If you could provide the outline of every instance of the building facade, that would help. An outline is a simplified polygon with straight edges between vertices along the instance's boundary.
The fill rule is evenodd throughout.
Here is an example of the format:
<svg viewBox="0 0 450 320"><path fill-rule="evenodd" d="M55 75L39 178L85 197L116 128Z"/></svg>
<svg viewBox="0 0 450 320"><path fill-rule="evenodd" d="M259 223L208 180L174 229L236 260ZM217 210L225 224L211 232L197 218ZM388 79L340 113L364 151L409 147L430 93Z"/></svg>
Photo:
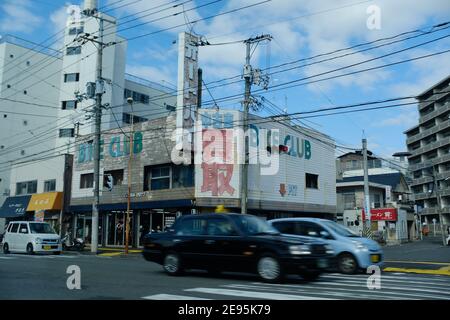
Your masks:
<svg viewBox="0 0 450 320"><path fill-rule="evenodd" d="M128 138L130 126L108 131L103 136L101 171L104 183L100 197L100 230L99 243L106 245L123 245L125 217L128 197L128 182L130 178L131 237L133 245L139 245L142 235L152 230L162 230L170 225L179 215L212 212L219 205L224 205L228 211L241 212L242 165L237 159L242 152L238 136L233 136L234 129L238 128L243 114L234 110L201 110L199 114L201 129L196 125L195 133L200 134L193 144L202 145L201 149L184 150L177 149L176 129L176 114L134 125L131 170L129 175L128 166L130 145ZM273 157L273 163L260 161L250 161L248 185L248 212L268 219L277 217L308 216L334 218L336 210L334 149L330 145L324 146L314 139L320 138L329 143L333 143L327 136L316 132L312 139L296 129L266 121L264 126L272 130L269 146L273 146L272 155L276 154L275 148L286 143L288 151ZM75 155L70 210L74 215L73 225L78 235L90 241L93 191L92 135L80 137L77 143L78 149ZM263 141L262 124L252 126L249 135L256 152L268 154L267 147ZM217 159L226 157L230 162L222 162ZM256 117L251 117L255 123L263 119ZM210 160L207 155L214 155Z"/></svg>
<svg viewBox="0 0 450 320"><path fill-rule="evenodd" d="M408 150L411 154L408 158L409 168L412 173L412 182L411 187L422 222L431 225L434 221L439 227L439 209L442 213L444 227L450 225L450 125L450 75L418 96L419 124L406 131L406 143Z"/></svg>
<svg viewBox="0 0 450 320"><path fill-rule="evenodd" d="M399 243L418 238L419 223L417 217L414 213L414 208L410 190L404 174L398 170L383 166L383 160L369 155L368 171L371 214L371 231L382 237L389 244ZM339 157L337 163L339 170L336 184L337 192L337 209L338 221L359 234L363 234L363 226L366 219L364 208L364 186L363 157L360 151L348 153Z"/></svg>

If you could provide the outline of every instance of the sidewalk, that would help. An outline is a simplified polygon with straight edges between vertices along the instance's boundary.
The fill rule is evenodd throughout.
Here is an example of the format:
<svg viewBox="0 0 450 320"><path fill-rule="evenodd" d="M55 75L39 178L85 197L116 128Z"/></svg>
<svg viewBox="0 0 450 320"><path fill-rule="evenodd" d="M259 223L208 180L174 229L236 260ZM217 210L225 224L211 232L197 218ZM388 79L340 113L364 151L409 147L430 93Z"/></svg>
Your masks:
<svg viewBox="0 0 450 320"><path fill-rule="evenodd" d="M122 247L103 247L99 246L97 251L97 255L100 256L105 256L109 257L120 256L125 255L125 249ZM128 254L129 255L131 255L136 256L141 254L142 253L142 249L138 248L133 248L129 247ZM78 254L91 255L96 255L90 251L91 249L90 245L86 245L83 251L77 253L80 253ZM65 251L65 253L69 254L75 252L73 251Z"/></svg>
<svg viewBox="0 0 450 320"><path fill-rule="evenodd" d="M427 274L444 275L450 276L450 246L443 246L442 241L440 237L428 236L421 240L403 244L383 247L385 258L385 267L382 271L391 272L406 272Z"/></svg>

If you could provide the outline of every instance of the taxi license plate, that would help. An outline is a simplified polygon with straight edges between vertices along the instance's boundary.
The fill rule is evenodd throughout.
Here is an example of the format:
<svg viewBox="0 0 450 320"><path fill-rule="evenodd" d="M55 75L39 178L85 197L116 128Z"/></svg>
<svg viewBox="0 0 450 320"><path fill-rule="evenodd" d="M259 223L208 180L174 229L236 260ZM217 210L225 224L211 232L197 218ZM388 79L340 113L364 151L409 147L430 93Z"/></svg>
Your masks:
<svg viewBox="0 0 450 320"><path fill-rule="evenodd" d="M51 248L51 246L47 245L42 247L44 248L42 249L46 250L50 250Z"/></svg>
<svg viewBox="0 0 450 320"><path fill-rule="evenodd" d="M328 267L328 263L326 259L319 259L317 263L318 267L320 268L324 268Z"/></svg>
<svg viewBox="0 0 450 320"><path fill-rule="evenodd" d="M374 263L378 263L380 260L380 256L378 255L371 255L371 262Z"/></svg>

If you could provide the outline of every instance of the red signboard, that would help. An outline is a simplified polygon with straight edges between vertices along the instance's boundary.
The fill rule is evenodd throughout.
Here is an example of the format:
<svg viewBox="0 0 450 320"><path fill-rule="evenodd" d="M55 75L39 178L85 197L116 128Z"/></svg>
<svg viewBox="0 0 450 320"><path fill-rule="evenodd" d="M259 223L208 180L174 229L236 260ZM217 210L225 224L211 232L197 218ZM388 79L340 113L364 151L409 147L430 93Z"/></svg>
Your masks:
<svg viewBox="0 0 450 320"><path fill-rule="evenodd" d="M398 216L397 213L397 209L395 208L379 208L375 209L371 209L371 221L397 221ZM364 222L365 218L364 208L362 212Z"/></svg>

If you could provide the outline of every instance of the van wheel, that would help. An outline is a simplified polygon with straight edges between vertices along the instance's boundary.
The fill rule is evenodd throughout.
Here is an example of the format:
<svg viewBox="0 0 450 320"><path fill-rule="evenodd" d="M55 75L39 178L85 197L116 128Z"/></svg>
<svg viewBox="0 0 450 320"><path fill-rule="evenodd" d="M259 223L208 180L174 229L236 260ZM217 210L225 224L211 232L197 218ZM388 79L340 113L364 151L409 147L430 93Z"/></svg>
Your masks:
<svg viewBox="0 0 450 320"><path fill-rule="evenodd" d="M338 257L338 267L340 272L346 274L353 274L357 272L358 266L357 262L355 258L352 254L346 253L342 254Z"/></svg>
<svg viewBox="0 0 450 320"><path fill-rule="evenodd" d="M163 269L170 275L174 276L181 275L183 271L181 259L179 255L180 254L178 254L174 252L170 252L165 255L163 262Z"/></svg>
<svg viewBox="0 0 450 320"><path fill-rule="evenodd" d="M34 254L33 245L30 243L29 243L26 248L26 253L30 255Z"/></svg>
<svg viewBox="0 0 450 320"><path fill-rule="evenodd" d="M259 259L257 263L257 273L264 281L272 283L280 282L284 276L282 268L280 263L277 257L271 254L263 254Z"/></svg>
<svg viewBox="0 0 450 320"><path fill-rule="evenodd" d="M9 248L9 247L8 243L4 243L3 246L3 252L4 254L8 254L10 253Z"/></svg>

